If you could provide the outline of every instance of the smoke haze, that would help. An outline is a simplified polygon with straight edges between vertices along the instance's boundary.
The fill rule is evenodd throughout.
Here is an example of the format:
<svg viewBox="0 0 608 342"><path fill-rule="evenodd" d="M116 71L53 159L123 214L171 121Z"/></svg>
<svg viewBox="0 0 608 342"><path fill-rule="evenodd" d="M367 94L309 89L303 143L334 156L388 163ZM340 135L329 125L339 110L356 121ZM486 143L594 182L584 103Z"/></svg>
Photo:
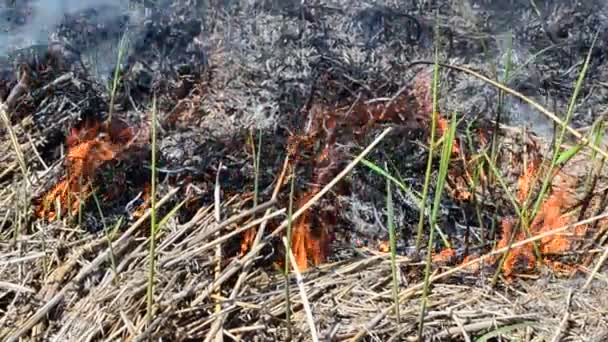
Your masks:
<svg viewBox="0 0 608 342"><path fill-rule="evenodd" d="M115 15L119 15L121 6L125 7L128 2L121 0L36 0L26 1L18 0L11 4L11 1L4 1L0 6L1 19L0 26L0 54L6 54L8 51L25 47L35 44L43 44L48 42L49 34L61 23L65 16L89 9L98 8L102 6L107 7L113 7L117 9L116 11L109 11Z"/></svg>

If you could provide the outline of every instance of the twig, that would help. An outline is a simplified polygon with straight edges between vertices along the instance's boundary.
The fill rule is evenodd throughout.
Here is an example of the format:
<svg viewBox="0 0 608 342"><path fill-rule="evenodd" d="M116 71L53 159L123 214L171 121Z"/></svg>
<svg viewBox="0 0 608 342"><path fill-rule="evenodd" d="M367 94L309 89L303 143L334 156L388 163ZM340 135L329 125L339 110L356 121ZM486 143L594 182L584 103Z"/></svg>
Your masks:
<svg viewBox="0 0 608 342"><path fill-rule="evenodd" d="M452 313L451 316L456 323L462 334L465 341L466 342L471 342L471 340L462 322L458 316L456 314Z"/></svg>
<svg viewBox="0 0 608 342"><path fill-rule="evenodd" d="M31 288L20 285L7 282L0 281L0 288L5 289L11 291L18 292L35 293L35 291Z"/></svg>
<svg viewBox="0 0 608 342"><path fill-rule="evenodd" d="M30 134L26 134L26 136L29 142L33 152L43 167L44 167L45 171L49 171L49 167L45 162L38 151L36 145L32 139L31 135Z"/></svg>
<svg viewBox="0 0 608 342"><path fill-rule="evenodd" d="M214 191L214 212L216 223L220 224L221 218L221 214L220 210L221 204L221 198L220 175L222 168L222 164L220 160L220 162L217 170Z"/></svg>
<svg viewBox="0 0 608 342"><path fill-rule="evenodd" d="M318 342L319 340L314 320L306 292L301 274L298 268L297 263L293 254L288 247L288 243L287 239L283 237L283 242L286 247L286 250L289 251L289 259L293 269L296 276L296 282L300 291L302 302L306 315L308 324L310 329L311 335L313 342Z"/></svg>
<svg viewBox="0 0 608 342"><path fill-rule="evenodd" d="M470 332L475 332L491 328L497 324L496 319L492 319L484 321L475 323L468 324L463 326L464 330ZM456 328L451 328L447 330L435 335L434 337L440 340L452 337L460 332L460 327L454 327ZM522 322L520 323L524 324L527 322Z"/></svg>
<svg viewBox="0 0 608 342"><path fill-rule="evenodd" d="M214 196L214 214L216 223L220 224L221 218L221 196L220 175L222 168L222 162L220 161L217 171L215 183ZM223 319L218 319L212 327L212 332L208 333L205 342L209 342L213 340L217 342L223 341L223 336L221 326L223 322ZM216 246L215 254L216 264L214 270L215 279L218 279L221 274L222 252L221 243ZM222 313L222 304L217 300L215 307L215 313ZM221 289L219 286L216 291L216 295L221 295ZM215 237L219 237L218 232Z"/></svg>
<svg viewBox="0 0 608 342"><path fill-rule="evenodd" d="M0 261L0 266L22 263L33 260L45 257L47 253L43 252L36 252L28 255ZM22 241L17 241L20 242Z"/></svg>
<svg viewBox="0 0 608 342"><path fill-rule="evenodd" d="M604 252L598 261L593 270L589 276L583 287L583 290L587 289L593 279L599 271L602 266L608 257L608 246L606 246Z"/></svg>

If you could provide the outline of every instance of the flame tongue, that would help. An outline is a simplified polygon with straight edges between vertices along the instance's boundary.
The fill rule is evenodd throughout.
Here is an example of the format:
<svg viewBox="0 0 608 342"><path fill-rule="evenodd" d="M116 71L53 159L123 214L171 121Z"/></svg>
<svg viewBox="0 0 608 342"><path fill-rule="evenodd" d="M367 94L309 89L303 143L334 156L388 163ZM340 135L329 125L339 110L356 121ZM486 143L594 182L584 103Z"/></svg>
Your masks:
<svg viewBox="0 0 608 342"><path fill-rule="evenodd" d="M66 158L67 174L48 192L42 198L36 210L37 216L52 221L57 218L57 210L64 212L69 211L72 215L76 214L84 200L90 195L97 170L105 163L114 159L128 147L127 142L134 138L132 128L127 126L123 121L114 120L108 124L102 124L98 122L87 121L80 128L72 128L66 140L68 151Z"/></svg>

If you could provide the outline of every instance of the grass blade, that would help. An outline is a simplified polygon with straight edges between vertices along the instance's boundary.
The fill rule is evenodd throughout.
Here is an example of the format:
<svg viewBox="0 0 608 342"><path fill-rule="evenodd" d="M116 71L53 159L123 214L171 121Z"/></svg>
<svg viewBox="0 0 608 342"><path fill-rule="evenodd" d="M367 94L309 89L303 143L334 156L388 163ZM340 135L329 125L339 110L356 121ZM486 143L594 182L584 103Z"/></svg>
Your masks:
<svg viewBox="0 0 608 342"><path fill-rule="evenodd" d="M290 186L289 201L286 234L286 240L285 267L284 271L285 277L285 290L286 306L285 311L287 323L289 340L292 340L291 312L290 289L290 262L289 258L291 253L292 235L293 213L293 203L295 188L295 167L292 172Z"/></svg>
<svg viewBox="0 0 608 342"><path fill-rule="evenodd" d="M108 112L108 122L110 122L112 118L114 108L116 91L120 82L120 71L123 57L124 57L127 47L127 35L125 34L120 40L118 49L117 60L112 81L110 96L110 102Z"/></svg>
<svg viewBox="0 0 608 342"><path fill-rule="evenodd" d="M399 299L399 281L397 272L396 255L396 234L394 222L394 209L392 197L391 185L391 181L387 178L387 197L386 199L388 222L387 224L389 232L390 249L392 277L393 297L395 305L395 313L397 321L397 325L400 326Z"/></svg>
<svg viewBox="0 0 608 342"><path fill-rule="evenodd" d="M443 146L441 156L439 171L431 215L431 227L435 227L440 206L448 168L452 151L453 142L455 137L456 123L456 113L454 112L451 118L450 125L446 134L447 138ZM427 299L429 292L432 257L432 253L434 244L434 233L436 229L432 228L430 230L428 242L425 269L423 294L421 299L420 322L418 334L421 341L424 324L424 319L427 303Z"/></svg>
<svg viewBox="0 0 608 342"><path fill-rule="evenodd" d="M500 90L498 96L497 115L495 125L493 131L491 153L492 160L496 162L498 146L500 138L500 131L499 127L501 122L501 118L504 107L504 99L505 95L504 91ZM512 65L512 33L510 32L508 36L509 38L508 43L507 54L505 64L505 70L503 80L503 84L507 85L506 84L507 80L509 79Z"/></svg>
<svg viewBox="0 0 608 342"><path fill-rule="evenodd" d="M151 201L150 229L149 258L148 282L147 291L147 311L146 318L148 325L152 322L153 311L154 297L153 299L155 272L155 264L156 234L157 230L156 223L156 154L156 109L156 95L153 100L152 108L151 131L151 137L152 141L151 150Z"/></svg>
<svg viewBox="0 0 608 342"><path fill-rule="evenodd" d="M555 140L553 155L550 167L543 180L540 192L535 201L530 217L535 217L544 199L553 178L553 174L558 164L558 158L559 160L561 146L569 123L573 115L576 104L576 101L581 90L591 59L591 54L597 38L598 33L596 33L576 83L575 88L571 97L565 119L563 121L565 125L561 125L559 133Z"/></svg>
<svg viewBox="0 0 608 342"><path fill-rule="evenodd" d="M438 46L436 43L434 54L433 81L432 79L432 100L431 127L429 147L429 151L426 168L425 177L422 196L420 202L420 213L416 237L416 251L419 251L421 245L423 232L426 201L428 195L432 170L433 157L435 141L435 132L437 127L438 115L438 90L439 68L439 55ZM435 41L437 42L439 37L437 24L435 27Z"/></svg>

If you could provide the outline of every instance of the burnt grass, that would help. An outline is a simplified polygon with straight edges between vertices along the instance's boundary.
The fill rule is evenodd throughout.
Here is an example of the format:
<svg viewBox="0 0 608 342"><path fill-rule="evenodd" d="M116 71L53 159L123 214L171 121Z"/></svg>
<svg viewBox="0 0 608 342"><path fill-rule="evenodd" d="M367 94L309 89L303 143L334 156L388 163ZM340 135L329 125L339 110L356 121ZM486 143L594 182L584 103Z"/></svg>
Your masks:
<svg viewBox="0 0 608 342"><path fill-rule="evenodd" d="M435 46L441 63L472 69L526 96L563 119L585 58L590 53L590 64L569 125L587 137L604 120L608 101L608 6L601 1L414 1L410 2L292 1L130 1L95 1L64 13L39 42L28 41L44 2L27 1L1 4L3 45L0 49L0 97L7 121L0 128L0 339L9 341L198 340L362 340L371 341L450 340L602 341L608 339L607 267L600 264L607 240L605 219L599 219L608 201L603 157L584 147L552 178L546 208L531 223L537 234L587 219L584 231L567 230L567 248L558 251L543 249L542 264L523 246L501 270L499 256L465 268L462 264L506 246L511 237L505 222L517 216L509 196L518 196L527 167L538 164L535 175L544 176L559 126L520 98L507 95L467 73L446 66L440 70L439 111L444 119L457 112L457 151L453 155L436 222L451 244L449 250L435 233L432 282L428 298L421 297L429 233L429 213L425 213L421 251L414 249L428 154L432 110L431 85ZM297 261L307 266L298 282L293 271L285 278L283 237L293 171L295 212L326 186L388 127L392 131L364 157L406 186L391 186L397 232L396 261L400 301L398 317L393 307L393 282L387 242L386 178L360 163L294 222L293 250ZM151 153L154 146L156 158L157 232L153 311L150 320L145 319L149 260ZM495 141L496 165L508 188L480 161ZM427 212L435 196L440 154L433 162ZM312 331L301 290L305 290L316 332ZM562 144L566 149L578 143L570 134ZM286 285L290 295L291 314L286 315ZM156 125L156 146L151 145L151 125ZM420 309L424 300L426 307L421 334ZM532 196L538 196L539 184L530 185ZM513 243L524 239L513 232ZM157 120L152 120L153 102Z"/></svg>

